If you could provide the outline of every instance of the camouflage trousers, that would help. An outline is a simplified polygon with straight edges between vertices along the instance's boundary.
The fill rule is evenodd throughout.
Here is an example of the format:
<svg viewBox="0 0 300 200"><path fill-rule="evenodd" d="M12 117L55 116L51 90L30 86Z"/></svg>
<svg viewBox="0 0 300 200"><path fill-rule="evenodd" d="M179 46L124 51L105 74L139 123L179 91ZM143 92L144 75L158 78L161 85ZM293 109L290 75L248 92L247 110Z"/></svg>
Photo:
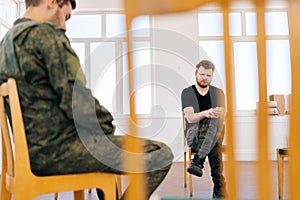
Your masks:
<svg viewBox="0 0 300 200"><path fill-rule="evenodd" d="M91 135L87 136L75 137L70 141L68 141L60 147L56 147L46 152L41 152L37 155L31 157L32 172L38 175L69 174L88 172L104 172L122 174L145 174L145 181L147 198L149 198L153 192L160 184L167 174L172 164L173 159L173 155L171 150L168 146L161 142L144 139L138 139L143 146L145 153L141 154L139 160L145 164L145 168L144 171L137 171L126 167L123 162L125 157L136 156L136 155L124 150L123 147L125 136L103 135ZM126 195L126 190L124 194Z"/></svg>

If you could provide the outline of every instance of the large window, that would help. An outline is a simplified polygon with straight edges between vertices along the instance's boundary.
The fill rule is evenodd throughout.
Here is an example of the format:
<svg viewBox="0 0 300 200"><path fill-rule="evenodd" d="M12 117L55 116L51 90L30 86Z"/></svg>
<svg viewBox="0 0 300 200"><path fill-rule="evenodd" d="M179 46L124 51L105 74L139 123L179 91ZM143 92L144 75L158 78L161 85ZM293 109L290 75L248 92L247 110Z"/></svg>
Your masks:
<svg viewBox="0 0 300 200"><path fill-rule="evenodd" d="M259 97L258 90L258 73L256 37L257 33L256 24L256 14L254 10L248 9L239 9L231 11L229 18L230 34L232 41L232 51L234 67L235 99L235 107L236 111L254 110ZM270 9L265 12L266 36L267 82L268 95L275 94L291 94L291 84L290 80L291 76L290 59L288 33L288 14L286 10ZM209 11L201 10L198 14L199 45L207 52L209 56L216 65L221 75L223 82L225 86L224 61L223 26L223 15L218 11Z"/></svg>
<svg viewBox="0 0 300 200"><path fill-rule="evenodd" d="M0 1L0 40L2 40L4 36L7 32L10 27L12 27L13 22L14 22L19 15L18 11L18 7L19 7L17 2L13 0L7 0L3 1Z"/></svg>
<svg viewBox="0 0 300 200"><path fill-rule="evenodd" d="M88 80L88 85L100 102L105 107L116 115L129 114L129 99L133 94L129 94L128 84L127 47L126 36L125 15L118 12L98 12L96 13L75 13L68 22L67 27L67 34L71 41L72 46L79 56L83 70ZM141 105L136 108L136 114L150 114L152 103L152 91L150 83L152 79L150 70L151 56L150 45L151 47L150 32L150 19L147 15L134 19L132 26L133 30L131 32L133 37L132 50L133 60L134 82L135 84L134 93L136 105Z"/></svg>
<svg viewBox="0 0 300 200"><path fill-rule="evenodd" d="M209 58L214 64L216 68L215 73L212 84L225 90L225 76L224 55L224 51L223 32L223 28L222 13L216 12L204 12L198 14L198 27L199 43L200 49L202 49L205 51L200 51L200 57L202 57L201 54L207 54Z"/></svg>

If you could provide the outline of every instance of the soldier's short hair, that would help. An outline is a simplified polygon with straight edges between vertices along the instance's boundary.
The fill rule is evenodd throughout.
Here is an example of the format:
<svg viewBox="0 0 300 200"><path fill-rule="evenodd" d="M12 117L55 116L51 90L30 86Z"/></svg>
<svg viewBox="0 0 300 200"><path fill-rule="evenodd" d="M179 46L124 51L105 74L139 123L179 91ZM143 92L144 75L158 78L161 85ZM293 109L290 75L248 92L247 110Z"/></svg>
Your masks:
<svg viewBox="0 0 300 200"><path fill-rule="evenodd" d="M66 4L70 1L71 3L72 9L75 9L76 7L76 0L56 0L59 6L61 7ZM39 5L42 1L43 0L25 0L25 4L27 9L29 6L33 6L34 7Z"/></svg>
<svg viewBox="0 0 300 200"><path fill-rule="evenodd" d="M76 7L76 0L70 0L72 7L72 9L75 9Z"/></svg>

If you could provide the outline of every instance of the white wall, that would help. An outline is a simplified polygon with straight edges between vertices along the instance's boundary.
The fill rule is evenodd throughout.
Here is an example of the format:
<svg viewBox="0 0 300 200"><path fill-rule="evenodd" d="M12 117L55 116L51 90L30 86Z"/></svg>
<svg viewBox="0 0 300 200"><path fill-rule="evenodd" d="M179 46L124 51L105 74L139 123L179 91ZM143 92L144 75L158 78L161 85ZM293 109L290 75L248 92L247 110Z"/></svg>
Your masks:
<svg viewBox="0 0 300 200"><path fill-rule="evenodd" d="M257 134L257 127L256 129L257 122L255 116L249 117L244 116L234 117L235 141L235 154L237 160L257 160L257 137L260 137ZM269 120L269 130L268 134L269 138L269 159L276 160L275 148L280 147L286 147L288 142L288 138L289 120L289 115L281 115L279 116L271 116Z"/></svg>

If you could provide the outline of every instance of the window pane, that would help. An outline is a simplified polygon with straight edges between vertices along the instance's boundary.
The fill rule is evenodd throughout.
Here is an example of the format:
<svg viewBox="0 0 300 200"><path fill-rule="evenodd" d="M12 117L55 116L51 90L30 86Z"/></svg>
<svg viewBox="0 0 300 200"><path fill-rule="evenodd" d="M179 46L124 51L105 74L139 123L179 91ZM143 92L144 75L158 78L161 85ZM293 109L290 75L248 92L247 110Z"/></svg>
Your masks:
<svg viewBox="0 0 300 200"><path fill-rule="evenodd" d="M115 47L115 43L111 42L106 42L104 43L91 43L91 52L90 56L91 62L91 88L94 94L99 101L101 105L102 105L112 112L116 112L115 101L117 91L116 90L116 64L115 57L116 59Z"/></svg>
<svg viewBox="0 0 300 200"><path fill-rule="evenodd" d="M246 35L251 36L256 35L257 33L256 17L256 13L252 12L247 12L246 14L245 12L246 22Z"/></svg>
<svg viewBox="0 0 300 200"><path fill-rule="evenodd" d="M150 35L150 21L149 16L140 16L135 18L132 23L133 35L135 37L149 37Z"/></svg>
<svg viewBox="0 0 300 200"><path fill-rule="evenodd" d="M126 29L126 24L125 15L121 14L107 14L106 17L106 37L125 37Z"/></svg>
<svg viewBox="0 0 300 200"><path fill-rule="evenodd" d="M269 12L265 14L266 20L265 18L266 24L266 35L288 35L288 24L287 13L285 12Z"/></svg>
<svg viewBox="0 0 300 200"><path fill-rule="evenodd" d="M126 37L126 20L125 15L121 14L107 14L106 17L106 36L109 37ZM149 37L150 35L150 23L149 16L142 16L135 18L132 23L133 35L133 36L138 37Z"/></svg>
<svg viewBox="0 0 300 200"><path fill-rule="evenodd" d="M6 17L5 6L3 4L5 3L1 2L0 3L0 18L5 19L6 19Z"/></svg>
<svg viewBox="0 0 300 200"><path fill-rule="evenodd" d="M150 63L151 65L150 42L133 42L133 66L134 86L135 104L136 114L150 114L152 105L152 97L151 92L152 94L151 79L151 68ZM123 64L124 62L123 69L123 98L124 96L123 105L123 114L129 114L129 96L128 77L127 54L125 53L123 57ZM127 52L127 47L126 43L123 43L123 52Z"/></svg>
<svg viewBox="0 0 300 200"><path fill-rule="evenodd" d="M201 41L199 42L200 50L200 59L207 59L211 60L214 64L216 68L213 79L212 84L223 89L225 92L225 78L224 49L224 43L225 42L216 40L214 41Z"/></svg>
<svg viewBox="0 0 300 200"><path fill-rule="evenodd" d="M69 38L98 38L102 36L101 34L102 30L101 25L101 15L72 15L71 19L67 21L67 29L66 33Z"/></svg>
<svg viewBox="0 0 300 200"><path fill-rule="evenodd" d="M86 61L85 60L85 43L76 43L72 42L71 45L74 50L79 58L81 65L82 68L85 73L85 68L84 66Z"/></svg>
<svg viewBox="0 0 300 200"><path fill-rule="evenodd" d="M290 94L291 92L291 73L290 52L289 41L287 40L268 40L266 44L267 44L267 64L268 90L268 94Z"/></svg>
<svg viewBox="0 0 300 200"><path fill-rule="evenodd" d="M236 110L252 110L256 109L256 103L258 100L258 78L257 63L257 59L256 42L238 42L234 44L234 60L235 76L236 98Z"/></svg>
<svg viewBox="0 0 300 200"><path fill-rule="evenodd" d="M199 36L223 36L223 21L222 14L220 13L199 13L198 16L198 26Z"/></svg>
<svg viewBox="0 0 300 200"><path fill-rule="evenodd" d="M0 18L1 18L10 25L13 25L14 22L18 16L17 9L18 11L18 7L16 2L11 0L6 0L4 1L0 1Z"/></svg>
<svg viewBox="0 0 300 200"><path fill-rule="evenodd" d="M20 2L19 5L19 9L20 15L18 16L24 16L24 15L26 11L26 7L25 2Z"/></svg>
<svg viewBox="0 0 300 200"><path fill-rule="evenodd" d="M2 25L1 24L0 31L0 42L4 37L5 35L8 31L8 29Z"/></svg>
<svg viewBox="0 0 300 200"><path fill-rule="evenodd" d="M241 36L242 34L241 16L241 13L232 13L229 15L230 23L230 35L233 36Z"/></svg>

